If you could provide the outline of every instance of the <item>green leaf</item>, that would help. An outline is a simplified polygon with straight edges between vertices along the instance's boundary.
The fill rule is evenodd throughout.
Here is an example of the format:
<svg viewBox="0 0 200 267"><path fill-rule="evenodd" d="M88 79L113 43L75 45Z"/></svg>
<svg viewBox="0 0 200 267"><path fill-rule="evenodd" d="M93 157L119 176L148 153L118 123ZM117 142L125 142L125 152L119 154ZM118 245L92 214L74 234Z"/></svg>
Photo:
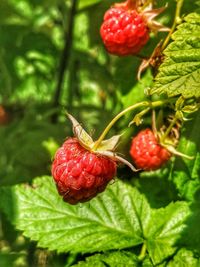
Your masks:
<svg viewBox="0 0 200 267"><path fill-rule="evenodd" d="M132 253L128 252L119 251L115 252L114 252L102 254L97 254L93 256L86 258L86 261L82 261L75 265L72 266L76 267L89 267L93 266L100 267L104 267L108 266L110 267L123 266L138 267L140 266L139 263L137 256Z"/></svg>
<svg viewBox="0 0 200 267"><path fill-rule="evenodd" d="M170 267L199 267L200 265L200 260L197 256L196 258L194 254L192 251L187 250L183 248L184 249L180 249L178 252L174 257L168 264L167 266Z"/></svg>
<svg viewBox="0 0 200 267"><path fill-rule="evenodd" d="M179 150L189 155L194 156L194 160L188 160L184 158L176 158L174 165L172 169L170 177L171 181L175 184L178 191L180 197L187 200L191 202L190 207L192 216L190 216L186 222L187 227L182 235L181 242L190 249L194 249L200 251L199 245L200 235L199 225L200 217L200 212L199 208L200 204L200 140L199 136L200 114L199 110L195 115L193 119L185 124L185 129L183 129L182 136L178 149Z"/></svg>
<svg viewBox="0 0 200 267"><path fill-rule="evenodd" d="M179 238L181 233L184 228L184 221L188 215L188 208L185 202L178 202L161 209L156 210L150 208L144 196L131 186L118 180L112 185L108 186L107 190L96 198L87 203L74 206L65 203L58 194L54 183L51 177L36 178L32 187L25 185L20 185L9 188L2 188L0 191L0 207L5 212L12 223L16 224L18 229L24 231L24 235L38 241L38 245L42 247L47 247L51 250L56 250L60 252L72 251L73 253L78 252L92 252L126 248L135 246L141 244L146 240L147 248L153 262L158 263L172 254L176 248L175 243Z"/></svg>
<svg viewBox="0 0 200 267"><path fill-rule="evenodd" d="M56 249L60 252L70 251L77 252L89 252L129 247L143 243L141 220L145 226L149 216L149 207L143 196L139 194L136 190L118 181L113 185L108 188L104 194L83 205L72 206L63 202L62 198L58 195L56 188L51 177L43 177L35 180L32 188L25 185L18 186L2 191L2 203L4 203L5 211L12 222L16 224L18 229L23 230L25 235L34 240L38 240L39 246L46 247L52 250Z"/></svg>
<svg viewBox="0 0 200 267"><path fill-rule="evenodd" d="M142 266L140 265L142 267L153 267L153 265L149 257L145 257L144 261L142 262Z"/></svg>
<svg viewBox="0 0 200 267"><path fill-rule="evenodd" d="M182 202L170 203L166 208L162 208L153 212L150 224L149 224L147 229L145 229L145 236L147 236L147 248L149 252L150 257L152 260L153 264L157 264L161 262L169 256L173 254L177 249L175 245L177 241L181 236L181 234L185 229L184 222L188 215L188 207L186 203Z"/></svg>
<svg viewBox="0 0 200 267"><path fill-rule="evenodd" d="M197 195L196 194L196 199L190 206L191 211L191 215L186 222L185 222L187 226L184 232L180 241L180 244L182 244L187 248L191 250L197 251L199 254L200 252L199 242L200 238L200 230L199 226L200 218L200 214L199 205L200 207L199 191Z"/></svg>
<svg viewBox="0 0 200 267"><path fill-rule="evenodd" d="M133 180L134 184L138 187L139 187L141 192L147 197L150 204L152 208L160 208L166 206L171 202L175 201L180 200L177 195L177 191L173 182L169 180L169 176L170 172L169 168L170 164L165 166L165 167L155 171L147 172L141 172L139 181Z"/></svg>
<svg viewBox="0 0 200 267"><path fill-rule="evenodd" d="M171 173L170 178L176 186L178 190L181 197L188 200L193 200L195 196L200 190L200 145L199 131L200 119L200 110L194 116L194 117L191 121L186 123L182 135L178 148L178 151L194 157L194 159L190 160L183 158L177 157L174 163Z"/></svg>
<svg viewBox="0 0 200 267"><path fill-rule="evenodd" d="M164 52L165 58L164 62L160 66L158 75L156 76L154 85L150 93L152 94L156 93L161 94L166 93L170 97L181 95L186 98L195 97L200 97L200 34L200 15L196 13L191 13L185 18L185 22L179 26L177 30L172 37L174 41L170 44Z"/></svg>

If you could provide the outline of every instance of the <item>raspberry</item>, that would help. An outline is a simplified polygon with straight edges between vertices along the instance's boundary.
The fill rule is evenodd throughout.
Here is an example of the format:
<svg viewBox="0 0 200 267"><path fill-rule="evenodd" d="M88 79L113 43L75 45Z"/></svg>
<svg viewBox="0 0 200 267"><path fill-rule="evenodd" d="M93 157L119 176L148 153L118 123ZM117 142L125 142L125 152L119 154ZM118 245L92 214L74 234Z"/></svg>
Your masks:
<svg viewBox="0 0 200 267"><path fill-rule="evenodd" d="M89 200L96 196L99 193L104 191L108 183L112 180L116 173L116 165L115 161L105 156L98 154L93 153L81 146L76 138L68 138L64 143L57 151L55 157L52 167L52 174L56 183L59 194L63 196L63 200L71 204L76 204L79 202L84 202Z"/></svg>
<svg viewBox="0 0 200 267"><path fill-rule="evenodd" d="M119 56L132 55L138 54L143 47L149 39L149 29L147 25L142 16L135 10L130 10L125 7L113 7L108 10L104 16L104 21L100 29L100 33L106 49L109 53L114 54Z"/></svg>
<svg viewBox="0 0 200 267"><path fill-rule="evenodd" d="M154 170L159 169L162 165L168 161L171 156L171 154L167 149L163 147L159 144L157 139L151 129L146 129L142 131L137 135L137 136L133 138L130 150L130 154L137 167L137 168L145 170Z"/></svg>

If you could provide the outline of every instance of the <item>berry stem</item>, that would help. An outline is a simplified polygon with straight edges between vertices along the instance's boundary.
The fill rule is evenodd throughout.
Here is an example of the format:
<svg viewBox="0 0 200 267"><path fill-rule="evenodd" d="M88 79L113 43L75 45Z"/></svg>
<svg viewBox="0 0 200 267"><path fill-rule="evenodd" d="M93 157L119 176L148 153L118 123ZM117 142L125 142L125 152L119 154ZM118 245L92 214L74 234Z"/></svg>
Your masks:
<svg viewBox="0 0 200 267"><path fill-rule="evenodd" d="M162 52L165 49L169 42L171 38L171 36L173 33L177 25L181 23L182 19L181 18L181 11L184 1L185 0L176 0L177 3L176 8L174 20L173 24L165 40L162 45L161 50Z"/></svg>
<svg viewBox="0 0 200 267"><path fill-rule="evenodd" d="M112 119L112 120L107 126L103 132L100 136L99 138L95 143L93 148L92 149L93 151L97 149L100 144L104 139L107 134L112 127L121 117L127 113L127 112L132 111L138 108L143 107L149 108L153 108L165 105L167 103L169 103L174 99L170 98L172 99L161 100L153 102L149 101L144 101L139 103L133 104L135 105L130 106L122 111Z"/></svg>
<svg viewBox="0 0 200 267"><path fill-rule="evenodd" d="M157 131L156 118L156 113L154 109L152 111L152 130L155 136L157 137L158 136L157 132L159 131Z"/></svg>
<svg viewBox="0 0 200 267"><path fill-rule="evenodd" d="M149 107L145 109L140 112L141 113L136 114L136 115L132 121L130 122L128 126L130 127L131 125L135 123L136 125L137 126L141 124L142 122L142 118L145 114L149 112L150 108L151 107Z"/></svg>
<svg viewBox="0 0 200 267"><path fill-rule="evenodd" d="M176 123L178 119L176 116L175 116L171 122L169 126L162 137L161 138L161 143L164 143L165 140L170 133L173 127Z"/></svg>
<svg viewBox="0 0 200 267"><path fill-rule="evenodd" d="M141 249L140 255L138 257L139 260L141 261L145 258L146 254L147 247L146 242L144 242Z"/></svg>

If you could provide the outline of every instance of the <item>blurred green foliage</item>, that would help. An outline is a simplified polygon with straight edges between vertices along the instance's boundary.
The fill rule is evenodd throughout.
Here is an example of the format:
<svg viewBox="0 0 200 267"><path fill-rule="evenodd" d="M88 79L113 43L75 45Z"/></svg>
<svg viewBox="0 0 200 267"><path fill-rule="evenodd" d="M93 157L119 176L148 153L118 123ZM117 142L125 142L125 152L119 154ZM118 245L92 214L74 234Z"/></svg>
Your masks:
<svg viewBox="0 0 200 267"><path fill-rule="evenodd" d="M70 112L96 138L113 116L123 108L146 98L144 92L152 83L153 78L151 71L147 71L139 83L136 78L136 73L141 59L131 56L124 58L120 58L108 55L103 46L99 34L99 30L105 11L113 4L113 0L80 0L76 2L76 10L72 13L72 4L74 0L0 0L0 186L9 186L24 182L31 184L34 177L42 175L50 175L50 167L52 158L57 148L72 131L70 122L66 119L66 111ZM0 218L0 267L65 267L70 266L85 258L81 254L69 253L57 254L44 249L37 248L35 244L22 236L1 213ZM168 172L164 170L150 175L142 174L139 181L138 174L131 182L144 194L153 208L160 208L182 196L187 199L189 190L180 186L184 178L188 180L188 185L192 184L191 177L181 177L172 166L171 173L176 177L175 181L168 180ZM126 154L134 130L132 127L124 132L124 128L132 118L130 113L114 127L113 132L122 131L124 136L119 147L121 153ZM163 15L159 17L160 21L169 26L172 24L175 10L175 1L168 1L162 0L157 3L158 8L168 3L168 7ZM160 39L165 37L167 33L160 33L156 36L152 35L151 40L142 52L140 56L149 56ZM117 264L122 267L129 252L112 252L109 257L101 266L107 266L111 260L116 259ZM177 255L170 261L171 267L188 255L196 262L191 252L186 251ZM190 0L185 0L183 10L184 14L194 11L196 7ZM88 259L88 264L100 259L104 259L104 255L95 255ZM122 177L130 176L129 170L122 168ZM148 257L143 264L143 266L153 266ZM57 98L59 78L62 77L60 91ZM136 260L137 266L142 266L133 253L131 257ZM144 120L145 125L149 125L150 117ZM68 45L68 52L64 53L65 46ZM179 167L180 160L173 164ZM167 187L169 190L167 194L163 193ZM68 35L72 29L72 36ZM158 182L159 188L154 186ZM63 67L62 62L67 64ZM72 23L70 29L70 19ZM79 266L89 266L85 264Z"/></svg>

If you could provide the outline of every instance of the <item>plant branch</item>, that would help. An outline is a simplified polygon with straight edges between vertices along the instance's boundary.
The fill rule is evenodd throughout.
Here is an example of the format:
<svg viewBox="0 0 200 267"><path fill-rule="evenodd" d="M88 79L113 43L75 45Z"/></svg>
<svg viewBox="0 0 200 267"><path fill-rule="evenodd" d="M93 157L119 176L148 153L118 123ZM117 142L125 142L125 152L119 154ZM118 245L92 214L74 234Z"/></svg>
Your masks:
<svg viewBox="0 0 200 267"><path fill-rule="evenodd" d="M135 105L130 106L122 111L115 117L113 119L107 126L103 132L100 136L99 138L95 143L93 150L96 150L100 144L104 139L107 134L112 127L121 117L127 113L127 112L132 111L138 108L143 107L148 108L153 108L157 107L162 106L167 103L171 102L174 99L170 98L172 99L161 100L153 102L149 101L144 101L139 103L133 104Z"/></svg>
<svg viewBox="0 0 200 267"><path fill-rule="evenodd" d="M162 52L165 49L168 44L170 40L171 36L173 33L177 25L181 23L182 19L181 21L181 11L183 4L184 0L176 0L177 2L175 14L174 21L169 33L168 34L165 40L162 45L161 50Z"/></svg>
<svg viewBox="0 0 200 267"><path fill-rule="evenodd" d="M65 73L68 67L70 58L72 44L73 42L73 34L74 22L74 18L76 13L76 9L78 0L71 0L72 4L70 13L69 17L68 28L65 32L65 36L64 37L65 42L63 50L61 54L61 58L60 59L58 75L57 84L55 90L55 92L53 104L53 108L54 108L58 107L60 100L62 89L64 78ZM55 122L57 121L57 114L54 114L56 115L52 117L52 121Z"/></svg>

